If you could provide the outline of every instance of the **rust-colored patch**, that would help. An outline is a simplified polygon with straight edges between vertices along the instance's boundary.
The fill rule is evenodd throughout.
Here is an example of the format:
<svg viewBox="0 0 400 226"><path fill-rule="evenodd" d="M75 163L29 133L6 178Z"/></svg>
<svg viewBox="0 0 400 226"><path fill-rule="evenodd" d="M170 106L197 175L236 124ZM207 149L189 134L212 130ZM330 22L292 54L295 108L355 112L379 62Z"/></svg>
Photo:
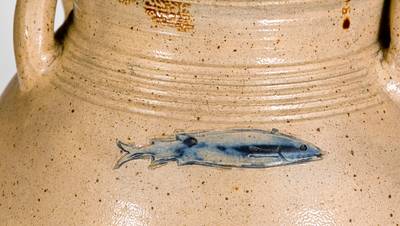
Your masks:
<svg viewBox="0 0 400 226"><path fill-rule="evenodd" d="M194 28L193 19L188 9L191 5L189 3L185 3L177 1L169 0L116 0L120 3L125 5L129 5L133 3L142 3L146 14L150 17L152 21L158 25L162 25L171 27L175 28L179 31L187 32Z"/></svg>
<svg viewBox="0 0 400 226"><path fill-rule="evenodd" d="M187 32L194 28L193 19L188 9L190 6L190 4L176 1L168 0L145 0L144 4L144 8L147 15L151 18L154 23L167 26L176 28L179 31Z"/></svg>
<svg viewBox="0 0 400 226"><path fill-rule="evenodd" d="M343 26L342 24L343 28L344 29L349 29L350 27L350 19L349 18L345 18L343 22Z"/></svg>
<svg viewBox="0 0 400 226"><path fill-rule="evenodd" d="M127 5L131 4L137 1L135 0L118 0L119 3Z"/></svg>
<svg viewBox="0 0 400 226"><path fill-rule="evenodd" d="M344 0L344 6L342 8L342 13L343 21L342 25L343 29L348 30L350 27L350 14L351 10L350 3L351 0Z"/></svg>

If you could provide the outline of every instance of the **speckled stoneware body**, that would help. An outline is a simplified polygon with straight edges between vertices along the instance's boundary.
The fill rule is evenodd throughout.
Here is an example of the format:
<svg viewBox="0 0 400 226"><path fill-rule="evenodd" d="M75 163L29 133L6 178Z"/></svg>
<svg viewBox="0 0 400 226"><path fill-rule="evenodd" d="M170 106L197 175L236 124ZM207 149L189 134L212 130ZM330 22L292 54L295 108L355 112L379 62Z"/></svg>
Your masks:
<svg viewBox="0 0 400 226"><path fill-rule="evenodd" d="M400 225L400 131L398 45L399 1L367 0L253 0L74 0L73 10L65 24L55 36L52 32L55 0L18 0L15 23L15 46L18 74L1 96L0 109L0 224L5 225L351 225ZM241 158L231 160L236 168L219 167L222 157L211 155L211 164L179 165L170 158L161 167L149 168L149 159L136 159L135 152L126 151L131 159L114 168L122 153L120 148L159 147L153 138L161 138L178 145L199 145L198 140L169 139L165 137L197 131L224 131L232 128L261 131L278 131L316 145L323 153L322 160L255 169L241 168ZM227 149L213 136L216 152ZM116 140L136 146L117 146ZM68 13L73 3L66 1ZM387 39L390 35L390 46L386 49Z"/></svg>

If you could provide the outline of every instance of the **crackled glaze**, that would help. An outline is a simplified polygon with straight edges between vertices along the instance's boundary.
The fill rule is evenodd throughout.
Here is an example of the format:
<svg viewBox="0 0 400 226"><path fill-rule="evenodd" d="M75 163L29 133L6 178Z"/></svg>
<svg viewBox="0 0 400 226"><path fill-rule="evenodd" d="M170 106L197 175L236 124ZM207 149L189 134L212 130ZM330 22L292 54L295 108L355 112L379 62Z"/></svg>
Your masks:
<svg viewBox="0 0 400 226"><path fill-rule="evenodd" d="M400 225L400 179L399 64L399 1L369 0L159 0L155 1L135 0L65 0L67 12L73 10L63 27L54 36L53 27L55 0L18 0L15 21L15 48L18 74L0 98L0 223L6 225L351 225ZM183 168L171 163L151 171L148 160L137 160L124 164L117 170L112 170L121 155L115 143L117 139L145 148L153 138L191 131L225 131L230 128L270 130L274 128L314 144L325 152L321 161L259 169L229 169L190 165Z"/></svg>

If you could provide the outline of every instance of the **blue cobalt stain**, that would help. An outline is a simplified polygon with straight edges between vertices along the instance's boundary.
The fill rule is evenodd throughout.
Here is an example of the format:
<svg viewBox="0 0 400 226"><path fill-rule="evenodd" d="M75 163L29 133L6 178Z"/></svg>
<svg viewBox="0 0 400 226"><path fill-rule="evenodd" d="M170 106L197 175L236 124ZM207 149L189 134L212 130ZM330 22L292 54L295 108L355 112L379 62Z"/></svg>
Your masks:
<svg viewBox="0 0 400 226"><path fill-rule="evenodd" d="M151 168L160 166L172 161L176 161L178 165L200 165L216 167L260 168L292 164L305 162L320 159L322 155L320 149L314 145L291 136L280 133L274 128L271 132L267 131L255 129L231 129L233 130L186 133L179 133L172 139L156 139L152 141L151 145L140 147L130 145L117 141L118 147L126 154L119 159L114 168L119 168L126 162L137 159L151 159Z"/></svg>

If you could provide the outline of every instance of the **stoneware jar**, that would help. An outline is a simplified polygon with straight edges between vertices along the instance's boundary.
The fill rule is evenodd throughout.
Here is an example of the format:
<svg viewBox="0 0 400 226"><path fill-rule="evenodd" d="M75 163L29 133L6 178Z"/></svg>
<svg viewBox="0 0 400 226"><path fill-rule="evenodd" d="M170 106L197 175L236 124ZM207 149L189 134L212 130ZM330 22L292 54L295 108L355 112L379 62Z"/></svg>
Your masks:
<svg viewBox="0 0 400 226"><path fill-rule="evenodd" d="M400 85L399 30L400 1L366 0L79 0L66 3L67 21L54 35L53 28L56 0L18 0L15 17L15 49L18 72L0 98L0 221L2 225L348 225L400 225Z"/></svg>

